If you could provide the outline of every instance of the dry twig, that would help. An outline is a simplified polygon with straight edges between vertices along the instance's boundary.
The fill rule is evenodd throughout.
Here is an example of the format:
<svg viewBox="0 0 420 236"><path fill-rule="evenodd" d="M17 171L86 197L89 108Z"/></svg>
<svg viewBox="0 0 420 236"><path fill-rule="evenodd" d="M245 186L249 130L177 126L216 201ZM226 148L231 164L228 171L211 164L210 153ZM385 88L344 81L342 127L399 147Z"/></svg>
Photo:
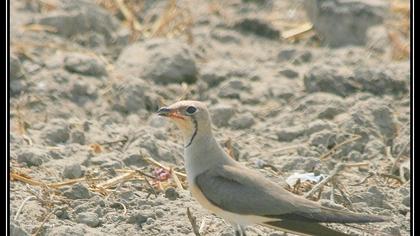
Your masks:
<svg viewBox="0 0 420 236"><path fill-rule="evenodd" d="M308 192L304 195L306 199L307 198L311 196L316 192L320 190L321 188L322 187L329 182L339 174L339 172L343 171L345 168L352 167L357 167L369 165L369 163L357 163L351 164L339 163L341 164L337 164L331 174L321 181L316 185Z"/></svg>
<svg viewBox="0 0 420 236"><path fill-rule="evenodd" d="M18 217L26 202L32 199L35 199L35 196L30 196L24 199L24 200L19 207L15 215L14 220L17 221Z"/></svg>
<svg viewBox="0 0 420 236"><path fill-rule="evenodd" d="M324 160L332 155L337 150L344 145L352 142L357 140L361 138L361 136L359 135L355 135L357 136L348 139L336 145L327 152L320 157L320 160Z"/></svg>
<svg viewBox="0 0 420 236"><path fill-rule="evenodd" d="M197 218L193 216L190 211L188 207L187 208L187 215L190 222L192 226L193 231L196 236L200 236L200 234L199 230L197 226L196 219Z"/></svg>
<svg viewBox="0 0 420 236"><path fill-rule="evenodd" d="M34 234L32 235L35 236L39 235L41 230L42 230L42 228L44 225L48 220L51 216L53 214L54 214L57 209L54 209L52 210L48 213L44 219L38 227Z"/></svg>

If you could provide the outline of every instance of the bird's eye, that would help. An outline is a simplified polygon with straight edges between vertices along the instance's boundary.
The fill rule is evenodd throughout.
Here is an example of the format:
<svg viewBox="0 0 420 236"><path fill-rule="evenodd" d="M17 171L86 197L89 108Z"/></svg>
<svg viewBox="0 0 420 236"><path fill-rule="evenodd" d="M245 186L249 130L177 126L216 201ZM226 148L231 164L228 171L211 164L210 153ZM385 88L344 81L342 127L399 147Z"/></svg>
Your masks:
<svg viewBox="0 0 420 236"><path fill-rule="evenodd" d="M186 108L186 112L189 114L192 114L195 113L197 110L198 109L192 106L190 106Z"/></svg>

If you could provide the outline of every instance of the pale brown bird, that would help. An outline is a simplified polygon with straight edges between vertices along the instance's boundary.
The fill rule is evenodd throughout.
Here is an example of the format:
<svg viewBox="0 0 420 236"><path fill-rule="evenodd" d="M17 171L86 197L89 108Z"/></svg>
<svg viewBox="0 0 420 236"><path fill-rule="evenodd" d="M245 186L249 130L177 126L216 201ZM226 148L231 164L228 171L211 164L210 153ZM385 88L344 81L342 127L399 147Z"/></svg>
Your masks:
<svg viewBox="0 0 420 236"><path fill-rule="evenodd" d="M158 115L168 117L176 124L183 134L185 166L190 190L193 196L202 206L234 225L236 236L245 236L245 226L255 224L262 225L300 235L316 235L329 236L348 235L320 224L321 223L357 223L380 222L387 220L383 217L341 211L324 207L317 203L291 193L252 170L242 165L228 156L215 139L212 133L212 126L209 113L204 103L196 101L180 101L167 107L159 108Z"/></svg>

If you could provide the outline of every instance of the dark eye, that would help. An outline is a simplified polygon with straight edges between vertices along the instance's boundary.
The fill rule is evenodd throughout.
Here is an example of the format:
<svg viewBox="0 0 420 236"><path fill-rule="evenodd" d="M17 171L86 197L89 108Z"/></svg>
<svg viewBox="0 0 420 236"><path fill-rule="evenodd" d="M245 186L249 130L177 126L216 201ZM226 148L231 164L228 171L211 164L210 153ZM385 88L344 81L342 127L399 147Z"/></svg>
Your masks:
<svg viewBox="0 0 420 236"><path fill-rule="evenodd" d="M190 106L186 108L186 112L189 114L192 114L195 113L197 110L198 109L192 106Z"/></svg>

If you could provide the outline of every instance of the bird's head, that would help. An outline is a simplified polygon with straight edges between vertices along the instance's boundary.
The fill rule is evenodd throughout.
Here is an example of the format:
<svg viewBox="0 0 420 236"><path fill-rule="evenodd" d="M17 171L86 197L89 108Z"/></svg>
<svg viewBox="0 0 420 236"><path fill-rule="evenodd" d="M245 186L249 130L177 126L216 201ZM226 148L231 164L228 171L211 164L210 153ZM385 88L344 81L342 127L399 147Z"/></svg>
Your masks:
<svg viewBox="0 0 420 236"><path fill-rule="evenodd" d="M184 137L185 145L187 148L192 143L197 135L211 134L211 121L209 113L207 108L205 104L201 102L197 101L183 100L166 107L161 107L157 112L159 116L163 116L171 119L182 132Z"/></svg>

